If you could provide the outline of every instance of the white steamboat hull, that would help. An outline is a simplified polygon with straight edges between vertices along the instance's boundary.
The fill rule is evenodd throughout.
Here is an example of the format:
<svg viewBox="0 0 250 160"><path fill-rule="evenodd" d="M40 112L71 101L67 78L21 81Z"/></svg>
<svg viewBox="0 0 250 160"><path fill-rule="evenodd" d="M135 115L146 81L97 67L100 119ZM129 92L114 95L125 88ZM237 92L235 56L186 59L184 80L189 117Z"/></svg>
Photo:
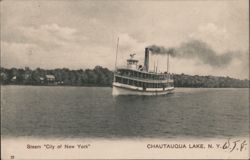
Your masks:
<svg viewBox="0 0 250 160"><path fill-rule="evenodd" d="M112 95L116 96L119 95L146 95L150 96L157 95L164 95L170 93L172 93L174 89L174 87L169 87L164 89L164 90L161 88L162 89L150 88L146 90L144 90L140 87L137 87L123 84L117 83L113 83L113 86Z"/></svg>

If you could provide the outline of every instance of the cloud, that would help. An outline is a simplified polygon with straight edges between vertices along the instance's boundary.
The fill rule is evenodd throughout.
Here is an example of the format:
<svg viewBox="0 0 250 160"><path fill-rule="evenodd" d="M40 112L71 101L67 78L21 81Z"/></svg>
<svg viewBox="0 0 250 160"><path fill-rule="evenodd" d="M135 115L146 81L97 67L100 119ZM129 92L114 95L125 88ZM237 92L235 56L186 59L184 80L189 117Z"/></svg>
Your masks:
<svg viewBox="0 0 250 160"><path fill-rule="evenodd" d="M221 28L216 25L213 23L208 23L206 24L200 25L198 29L199 32L207 33L208 35L213 34L217 36L223 36L224 38L228 37L228 34L226 29L225 28Z"/></svg>
<svg viewBox="0 0 250 160"><path fill-rule="evenodd" d="M135 50L136 51L141 48L145 47L145 43L141 42L140 42L135 38L130 35L131 34L125 33L118 33L118 35L120 43L119 47L121 51L126 51L133 50L131 51Z"/></svg>
<svg viewBox="0 0 250 160"><path fill-rule="evenodd" d="M1 42L1 52L2 50L1 59L1 64L2 66L11 67L16 67L16 65L20 65L20 63L22 67L27 66L29 66L31 62L32 62L30 58L32 57L34 53L32 52L35 50L37 50L37 46L35 44L19 43L10 43L2 41Z"/></svg>
<svg viewBox="0 0 250 160"><path fill-rule="evenodd" d="M66 40L71 40L75 38L76 29L67 27L61 27L57 24L53 23L55 24L45 25L39 26L41 27L37 29L31 28L31 32L32 31L36 33L40 33L40 32L42 33L51 34L55 36L59 39Z"/></svg>
<svg viewBox="0 0 250 160"><path fill-rule="evenodd" d="M35 27L26 27L22 26L15 30L15 36L20 38L20 40L16 42L11 39L2 40L2 62L3 66L10 67L27 66L32 67L36 67L55 68L60 66L63 67L71 66L72 67L81 66L81 60L82 52L86 52L86 49L82 48L81 42L86 40L79 35L78 35L76 29L63 26L53 23L54 24L45 24ZM70 60L73 64L69 64Z"/></svg>
<svg viewBox="0 0 250 160"><path fill-rule="evenodd" d="M88 43L84 43L87 39L79 33L77 29L56 25L58 24L44 24L37 27L19 27L16 32L15 36L22 40L15 42L15 39L10 39L2 40L2 65L6 67L23 67L28 66L32 68L40 67L45 68L56 68L60 67L79 68L88 68L93 67L96 65L101 65L111 67L113 67L113 64L104 64L107 62L114 62L114 60L108 56L111 52L109 48L101 46L89 47Z"/></svg>
<svg viewBox="0 0 250 160"><path fill-rule="evenodd" d="M19 34L29 43L34 43L42 47L46 50L52 50L59 47L66 45L70 43L75 43L80 38L77 36L77 32L76 29L67 27L60 26L56 24L45 24L47 25L42 25L38 27L19 27Z"/></svg>
<svg viewBox="0 0 250 160"><path fill-rule="evenodd" d="M238 41L236 41L232 34L229 32L225 26L220 26L213 23L205 23L207 24L203 24L199 25L197 31L191 33L187 36L191 39L198 39L203 41L206 43L210 44L212 48L213 48L219 53L227 52L229 50L235 50L235 48L239 49L241 45ZM240 48L242 49L247 49L245 48Z"/></svg>

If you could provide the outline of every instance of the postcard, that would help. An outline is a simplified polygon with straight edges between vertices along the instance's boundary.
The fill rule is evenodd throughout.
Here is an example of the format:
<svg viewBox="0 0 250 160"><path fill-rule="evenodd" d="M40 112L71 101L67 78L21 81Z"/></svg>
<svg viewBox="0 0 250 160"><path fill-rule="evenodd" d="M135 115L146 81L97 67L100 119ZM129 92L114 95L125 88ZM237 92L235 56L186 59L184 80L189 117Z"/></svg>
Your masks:
<svg viewBox="0 0 250 160"><path fill-rule="evenodd" d="M21 160L72 159L249 159L249 7L249 0L221 0L217 1L211 0L156 0L116 0L1 0L1 63L0 72L1 94L1 159Z"/></svg>

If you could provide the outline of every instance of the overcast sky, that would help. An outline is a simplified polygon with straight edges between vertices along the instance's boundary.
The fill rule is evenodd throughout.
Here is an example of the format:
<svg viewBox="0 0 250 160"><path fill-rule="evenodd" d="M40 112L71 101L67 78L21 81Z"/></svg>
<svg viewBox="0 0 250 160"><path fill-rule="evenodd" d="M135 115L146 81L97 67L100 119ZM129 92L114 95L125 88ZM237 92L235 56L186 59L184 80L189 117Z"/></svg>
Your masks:
<svg viewBox="0 0 250 160"><path fill-rule="evenodd" d="M221 55L225 53L233 53L233 57L227 65L219 66L215 66L204 63L196 57L187 58L177 57L170 58L170 71L176 73L229 76L237 78L248 78L249 70L249 7L248 0L221 0L217 1L213 0L201 1L195 0L191 1L152 1L148 0L142 1L129 0L117 1L113 0L107 1L96 0L92 1L82 0L59 0L51 1L45 0L35 1L31 0L9 1L4 1L1 1L1 65L4 67L23 67L28 66L33 69L38 67L43 68L60 68L65 67L73 69L80 69L92 68L97 65L101 65L110 69L114 69L115 57L115 52L117 37L120 37L118 60L118 65L123 65L130 53L136 53L136 57L143 63L144 53L144 47L151 45L158 45L168 47L177 47L184 43L194 40L198 40L205 43L214 50L216 54ZM150 56L151 66L158 61L158 65L160 72L166 69L166 56Z"/></svg>

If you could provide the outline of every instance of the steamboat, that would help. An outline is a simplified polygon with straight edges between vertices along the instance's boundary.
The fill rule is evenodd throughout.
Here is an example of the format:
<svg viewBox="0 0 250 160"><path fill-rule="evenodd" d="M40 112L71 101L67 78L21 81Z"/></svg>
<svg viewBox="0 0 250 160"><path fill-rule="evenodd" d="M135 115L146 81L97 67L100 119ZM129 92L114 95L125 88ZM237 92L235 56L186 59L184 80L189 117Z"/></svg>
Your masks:
<svg viewBox="0 0 250 160"><path fill-rule="evenodd" d="M125 67L121 67L117 68L115 64L115 66L114 79L112 85L112 93L114 96L117 95L164 95L170 93L172 93L174 89L174 85L173 76L168 72L169 64L169 56L168 54L167 65L167 72L161 73L157 73L157 70L149 71L149 64L150 48L145 48L145 51L144 66L140 65L138 65L138 60L134 58L135 54L131 54L129 59L127 59L127 66ZM117 57L116 60L117 62Z"/></svg>

